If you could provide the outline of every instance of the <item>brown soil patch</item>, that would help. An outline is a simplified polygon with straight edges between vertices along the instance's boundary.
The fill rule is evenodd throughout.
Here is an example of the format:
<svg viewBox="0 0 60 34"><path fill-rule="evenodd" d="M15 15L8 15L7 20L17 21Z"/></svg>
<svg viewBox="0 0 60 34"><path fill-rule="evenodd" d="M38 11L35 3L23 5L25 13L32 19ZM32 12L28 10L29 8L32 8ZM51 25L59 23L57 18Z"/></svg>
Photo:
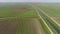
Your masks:
<svg viewBox="0 0 60 34"><path fill-rule="evenodd" d="M36 28L37 34L44 34L44 32L40 23L37 19L34 19L35 24L34 22L34 24Z"/></svg>
<svg viewBox="0 0 60 34"><path fill-rule="evenodd" d="M14 19L7 19L9 20L0 21L0 34L16 34L16 31L20 20Z"/></svg>

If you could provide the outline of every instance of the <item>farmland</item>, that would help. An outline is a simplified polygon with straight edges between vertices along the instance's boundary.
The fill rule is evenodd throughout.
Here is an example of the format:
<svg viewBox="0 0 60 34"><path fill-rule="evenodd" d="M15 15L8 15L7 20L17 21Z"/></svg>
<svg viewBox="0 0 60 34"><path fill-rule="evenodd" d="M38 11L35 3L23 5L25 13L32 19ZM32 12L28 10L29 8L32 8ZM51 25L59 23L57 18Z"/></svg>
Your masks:
<svg viewBox="0 0 60 34"><path fill-rule="evenodd" d="M8 5L5 5L0 7L0 34L43 34L44 31L43 30L40 24L40 23L37 18L38 18L37 14L34 9L34 7L33 9L30 5L26 4L16 4L10 5L12 4Z"/></svg>
<svg viewBox="0 0 60 34"><path fill-rule="evenodd" d="M25 4L21 3L23 4L19 3L13 3L9 4L11 3L7 3L5 4L0 6L0 34L60 34L60 5L58 4L40 4L42 3L38 4L33 4L35 3L31 4Z"/></svg>
<svg viewBox="0 0 60 34"><path fill-rule="evenodd" d="M46 24L48 24L48 25L51 30L50 30L51 34L60 34L59 31L60 31L60 26L58 22L59 20L56 19L59 18L59 15L60 15L59 13L59 8L58 7L59 7L59 4L41 4L37 7L37 9L40 9L38 11L41 11L39 13L41 17L44 19L45 22L46 22ZM49 33L46 33L46 34L49 34ZM43 12L41 13L41 12ZM42 14L42 13L44 13ZM44 29L44 27L43 28ZM40 8L39 7L40 7ZM56 12L56 13L55 13ZM54 17L55 17L55 18ZM56 20L57 20L57 21ZM50 24L49 24L50 23ZM58 32L58 33L57 32Z"/></svg>
<svg viewBox="0 0 60 34"><path fill-rule="evenodd" d="M60 24L60 4L52 4L48 5L50 4L46 4L44 5L40 5L40 7L44 12L45 10L45 14L46 12L50 17L54 19Z"/></svg>

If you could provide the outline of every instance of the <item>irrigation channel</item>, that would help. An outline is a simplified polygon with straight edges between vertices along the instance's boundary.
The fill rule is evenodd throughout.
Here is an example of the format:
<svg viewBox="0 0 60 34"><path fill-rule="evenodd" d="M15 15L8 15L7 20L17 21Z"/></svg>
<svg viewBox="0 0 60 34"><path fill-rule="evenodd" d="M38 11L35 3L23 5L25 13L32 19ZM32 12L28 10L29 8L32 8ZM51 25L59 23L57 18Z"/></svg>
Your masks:
<svg viewBox="0 0 60 34"><path fill-rule="evenodd" d="M41 12L39 8L36 9L40 12L39 13L43 19L44 19L47 24L51 24L49 25L52 26L53 29L59 34L60 34L60 30L53 24L53 20L52 22L51 19L45 15L45 14Z"/></svg>

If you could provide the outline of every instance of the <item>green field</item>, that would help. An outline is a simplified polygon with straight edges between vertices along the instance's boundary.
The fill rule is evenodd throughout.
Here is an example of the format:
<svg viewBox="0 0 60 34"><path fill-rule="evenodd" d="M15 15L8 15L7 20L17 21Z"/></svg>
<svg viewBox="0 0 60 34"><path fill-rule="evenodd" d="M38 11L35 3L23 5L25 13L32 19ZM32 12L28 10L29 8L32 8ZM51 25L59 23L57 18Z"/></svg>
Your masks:
<svg viewBox="0 0 60 34"><path fill-rule="evenodd" d="M58 24L60 23L60 20L59 20L60 19L60 11L59 8L60 8L60 4L41 4L37 6L40 7L40 9L42 9L40 10L41 11L40 14L42 14L43 19L45 19L46 20L46 22L50 28L54 32L54 34L57 34L57 30L56 29L59 29L60 30L60 26L59 26L55 23L49 17L44 16L44 14L41 13L42 12L46 13L47 15L54 19L55 21L57 21ZM54 27L57 27L56 29ZM53 25L52 27L51 25ZM44 27L43 27L44 30ZM50 24L49 23L50 22ZM52 22L52 24L51 23ZM53 25L53 24L55 24ZM56 25L54 26L54 25ZM42 11L41 10L42 10ZM50 24L51 24L51 25ZM44 25L43 26L44 26ZM56 31L55 31L56 30ZM59 33L58 34L59 34Z"/></svg>
<svg viewBox="0 0 60 34"><path fill-rule="evenodd" d="M34 4L34 3L33 4L23 4L23 3L22 4L19 4L19 3L12 3L12 4L6 3L6 4L0 6L0 23L1 25L0 25L1 27L0 27L0 34L51 34L51 31L55 34L60 34L60 26L57 25L53 20L50 19L53 18L55 21L57 21L57 23L59 23L60 24L60 4L41 4L41 3L40 4ZM47 17L50 16L51 18ZM50 31L49 28L52 30ZM32 6L34 6L32 7ZM47 16L47 15L49 15ZM46 25L47 24L47 26ZM47 27L47 26L49 26ZM50 27L48 28L48 27ZM47 15L46 15L47 14Z"/></svg>
<svg viewBox="0 0 60 34"><path fill-rule="evenodd" d="M31 17L35 16L35 13L32 7L28 6L26 7L25 5L19 6L21 5L12 5L10 6L6 6L0 7L0 17L2 18L15 17ZM31 14L30 15L30 13L31 13Z"/></svg>
<svg viewBox="0 0 60 34"><path fill-rule="evenodd" d="M51 17L54 18L60 25L60 4L46 4L44 5L40 5L40 8Z"/></svg>
<svg viewBox="0 0 60 34"><path fill-rule="evenodd" d="M7 28L6 29L8 28L9 29L8 27L11 27L10 29L13 29L13 32L10 31L10 30L6 30L5 29L3 30L4 32L0 32L0 34L2 33L5 33L5 34L36 34L38 32L34 31L34 28L36 30L35 27L33 25L31 26L32 23L35 22L34 19L37 18L37 15L34 9L29 5L28 4L21 4L19 5L19 4L17 5L16 3L15 5L5 5L5 6L0 7L0 23L5 23L5 20L7 23L10 22L10 24L9 25L7 24L7 26L6 26ZM3 24L3 26L0 27L4 27L4 24ZM16 23L14 23L14 19ZM12 28L12 27L16 27L16 28ZM6 31L7 33L5 33ZM30 22L28 23L28 22ZM14 30L14 29L16 29ZM14 32L14 31L16 31ZM2 21L2 22L1 22ZM12 22L13 22L13 23ZM17 24L16 23L17 23ZM8 26L8 27L7 26ZM8 32L7 32L8 31Z"/></svg>

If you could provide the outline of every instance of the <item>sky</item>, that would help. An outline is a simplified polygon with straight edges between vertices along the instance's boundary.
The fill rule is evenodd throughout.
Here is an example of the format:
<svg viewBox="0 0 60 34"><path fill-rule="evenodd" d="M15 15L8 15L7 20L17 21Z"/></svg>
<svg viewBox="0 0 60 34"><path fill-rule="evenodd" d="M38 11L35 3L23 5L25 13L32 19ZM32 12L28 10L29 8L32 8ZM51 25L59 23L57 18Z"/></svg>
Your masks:
<svg viewBox="0 0 60 34"><path fill-rule="evenodd" d="M0 2L60 2L60 0L0 0Z"/></svg>

